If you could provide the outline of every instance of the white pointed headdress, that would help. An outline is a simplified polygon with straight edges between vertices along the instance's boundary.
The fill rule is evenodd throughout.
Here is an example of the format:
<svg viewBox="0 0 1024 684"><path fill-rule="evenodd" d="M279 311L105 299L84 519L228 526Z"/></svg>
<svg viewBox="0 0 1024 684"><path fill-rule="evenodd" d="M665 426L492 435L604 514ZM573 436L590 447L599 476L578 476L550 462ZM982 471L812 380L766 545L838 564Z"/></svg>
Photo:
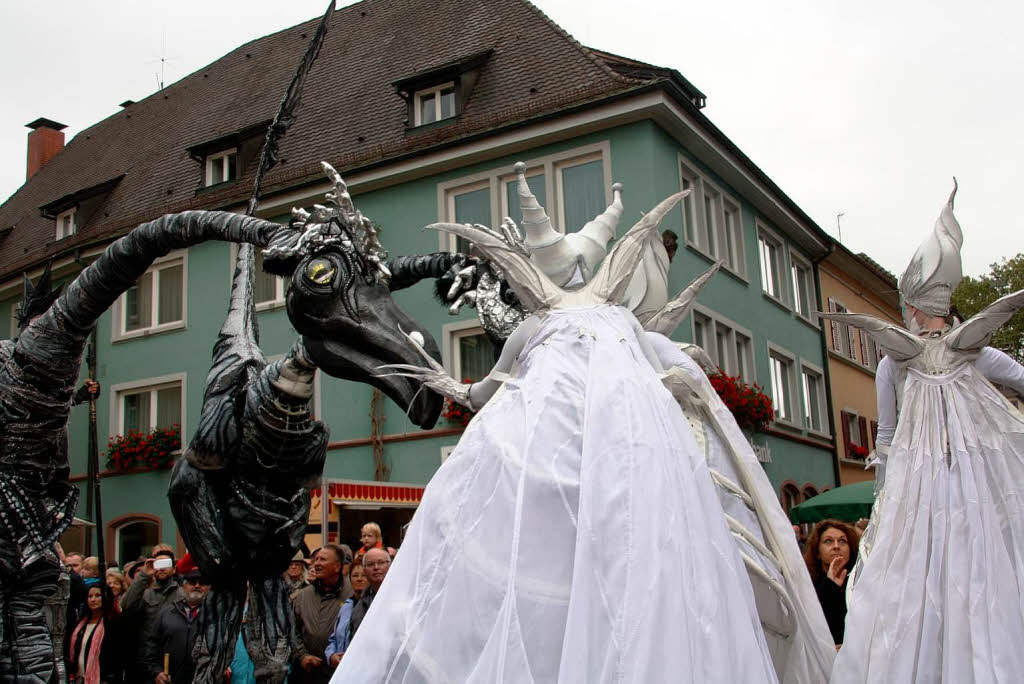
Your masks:
<svg viewBox="0 0 1024 684"><path fill-rule="evenodd" d="M531 260L558 286L570 289L581 286L592 278L601 260L606 256L608 242L614 237L617 225L622 215L621 184L612 185L613 201L606 210L574 233L559 233L553 229L550 219L529 188L525 175L526 165L520 161L513 167L517 177L517 191L523 218L522 226L525 237L524 243L531 255Z"/></svg>
<svg viewBox="0 0 1024 684"><path fill-rule="evenodd" d="M920 245L899 281L899 291L903 301L930 316L946 316L949 312L951 294L963 277L960 251L963 240L962 230L953 213L953 207L957 186L954 178L954 188L929 237Z"/></svg>

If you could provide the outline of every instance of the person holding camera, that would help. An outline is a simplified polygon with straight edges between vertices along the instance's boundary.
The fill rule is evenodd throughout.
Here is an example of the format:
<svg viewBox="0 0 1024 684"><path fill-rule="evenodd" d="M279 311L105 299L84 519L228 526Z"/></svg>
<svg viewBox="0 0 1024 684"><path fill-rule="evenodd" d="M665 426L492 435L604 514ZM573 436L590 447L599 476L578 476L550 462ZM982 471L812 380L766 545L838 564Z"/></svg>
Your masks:
<svg viewBox="0 0 1024 684"><path fill-rule="evenodd" d="M147 641L152 633L161 610L166 606L174 604L184 597L181 587L175 578L175 555L171 547L165 544L155 546L150 557L146 559L136 577L122 598L121 607L122 611L137 628L133 633L138 639L136 648L131 649L138 653L137 661L141 661Z"/></svg>

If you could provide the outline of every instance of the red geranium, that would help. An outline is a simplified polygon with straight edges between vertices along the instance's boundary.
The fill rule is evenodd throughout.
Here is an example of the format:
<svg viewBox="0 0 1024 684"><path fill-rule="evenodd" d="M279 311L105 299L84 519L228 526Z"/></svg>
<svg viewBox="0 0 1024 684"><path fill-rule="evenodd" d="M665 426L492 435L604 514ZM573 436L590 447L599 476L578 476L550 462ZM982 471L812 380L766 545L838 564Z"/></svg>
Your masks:
<svg viewBox="0 0 1024 684"><path fill-rule="evenodd" d="M106 466L109 470L122 471L144 468L158 469L169 467L173 464L176 452L181 448L180 426L176 424L166 428L157 428L147 434L132 430L123 435L114 435L108 441Z"/></svg>
<svg viewBox="0 0 1024 684"><path fill-rule="evenodd" d="M720 370L708 376L712 385L723 402L733 415L741 429L745 429L757 432L765 431L775 415L771 399L765 394L758 384L746 385L739 376L729 376Z"/></svg>

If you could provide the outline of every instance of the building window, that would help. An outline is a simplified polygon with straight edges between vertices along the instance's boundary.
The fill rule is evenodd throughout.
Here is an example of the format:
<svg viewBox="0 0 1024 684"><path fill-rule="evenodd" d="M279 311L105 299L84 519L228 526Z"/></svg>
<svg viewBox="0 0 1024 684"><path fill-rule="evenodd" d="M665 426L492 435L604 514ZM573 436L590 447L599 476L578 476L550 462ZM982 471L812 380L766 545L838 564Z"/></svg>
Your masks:
<svg viewBox="0 0 1024 684"><path fill-rule="evenodd" d="M444 84L421 90L414 93L414 126L418 126L432 123L454 117L456 113L456 106L455 87L453 81Z"/></svg>
<svg viewBox="0 0 1024 684"><path fill-rule="evenodd" d="M496 361L494 345L478 325L460 330L450 331L450 335L452 376L459 380L474 382L482 380L492 369Z"/></svg>
<svg viewBox="0 0 1024 684"><path fill-rule="evenodd" d="M780 502L788 517L790 510L801 502L801 495L800 491L796 485L791 483L784 483L781 488Z"/></svg>
<svg viewBox="0 0 1024 684"><path fill-rule="evenodd" d="M599 154L558 163L555 167L556 195L558 207L559 224L562 228L561 232L575 232L607 208L603 161Z"/></svg>
<svg viewBox="0 0 1024 684"><path fill-rule="evenodd" d="M765 231L761 230L758 235L758 243L762 291L780 302L784 300L784 293L782 275L783 271L782 254L782 245L781 241Z"/></svg>
<svg viewBox="0 0 1024 684"><path fill-rule="evenodd" d="M237 176L237 150L233 148L207 156L205 166L205 186L211 186L235 180Z"/></svg>
<svg viewBox="0 0 1024 684"><path fill-rule="evenodd" d="M830 321L832 350L844 357L858 362L856 338L858 329L841 322ZM847 308L835 299L828 298L828 307L830 312L847 313Z"/></svg>
<svg viewBox="0 0 1024 684"><path fill-rule="evenodd" d="M746 270L743 254L743 241L740 206L708 179L704 178L692 167L680 158L680 181L682 190L691 190L691 194L682 200L684 234L688 244L699 252L709 257L723 261L724 268L744 278Z"/></svg>
<svg viewBox="0 0 1024 684"><path fill-rule="evenodd" d="M186 260L184 254L179 254L154 263L139 280L119 298L119 314L116 318L119 322L118 337L183 327L186 305Z"/></svg>
<svg viewBox="0 0 1024 684"><path fill-rule="evenodd" d="M450 191L448 202L448 215L453 222L460 224L481 224L487 226L495 226L492 220L490 182L483 181ZM470 250L470 243L462 237L455 236L455 251L467 254Z"/></svg>
<svg viewBox="0 0 1024 684"><path fill-rule="evenodd" d="M743 246L741 216L739 205L727 198L722 199L722 227L718 244L718 258L724 261L724 265L729 269L740 275L744 275L746 271L742 247Z"/></svg>
<svg viewBox="0 0 1024 684"><path fill-rule="evenodd" d="M694 333L693 337L694 343L702 348L711 355L714 352L711 343L713 324L709 316L694 310L693 317Z"/></svg>
<svg viewBox="0 0 1024 684"><path fill-rule="evenodd" d="M806 501L819 495L817 488L809 484L804 486L802 493L803 500Z"/></svg>
<svg viewBox="0 0 1024 684"><path fill-rule="evenodd" d="M794 420L794 357L772 345L769 349L769 362L773 404L776 420L792 424Z"/></svg>
<svg viewBox="0 0 1024 684"><path fill-rule="evenodd" d="M56 240L60 240L69 237L77 232L76 213L76 208L73 207L58 214L56 218Z"/></svg>
<svg viewBox="0 0 1024 684"><path fill-rule="evenodd" d="M160 535L161 531L159 522L140 516L132 517L112 525L114 534L115 561L122 565L127 562L132 561L140 557L144 558L149 556L154 546L160 543Z"/></svg>
<svg viewBox="0 0 1024 684"><path fill-rule="evenodd" d="M806 319L811 320L815 299L814 287L810 265L791 251L791 264L792 286L794 309L797 314Z"/></svg>
<svg viewBox="0 0 1024 684"><path fill-rule="evenodd" d="M184 409L183 378L146 385L136 385L115 390L118 409L117 433L122 435L132 431L146 433L157 428L166 428L176 425L181 426Z"/></svg>
<svg viewBox="0 0 1024 684"><path fill-rule="evenodd" d="M823 372L804 363L801 368L804 415L804 427L809 431L821 433L826 432L825 422L826 408Z"/></svg>
<svg viewBox="0 0 1024 684"><path fill-rule="evenodd" d="M525 160L527 182L531 191L546 212L555 230L560 232L575 231L606 210L611 198L610 186L605 181L609 173L609 145L603 142L537 159ZM510 173L507 164L496 169L438 185L439 222L475 223L496 228L507 215L521 226L522 220L515 175ZM441 249L466 253L468 246L463 239L444 234L441 239Z"/></svg>
<svg viewBox="0 0 1024 684"><path fill-rule="evenodd" d="M753 357L751 335L747 330L741 328L730 320L698 304L693 313L694 335L694 343L703 348L723 372L732 376L737 376L746 382L753 377Z"/></svg>
<svg viewBox="0 0 1024 684"><path fill-rule="evenodd" d="M701 248L700 235L696 206L700 178L697 173L681 162L680 166L681 182L681 191L690 190L690 194L682 200L683 225L685 238L687 242Z"/></svg>
<svg viewBox="0 0 1024 684"><path fill-rule="evenodd" d="M864 461L869 449L868 428L867 419L851 411L843 410L840 414L844 445L844 457L851 460Z"/></svg>
<svg viewBox="0 0 1024 684"><path fill-rule="evenodd" d="M874 339L863 330L859 328L857 330L860 342L861 358L861 364L873 371L877 369L879 358L877 345Z"/></svg>

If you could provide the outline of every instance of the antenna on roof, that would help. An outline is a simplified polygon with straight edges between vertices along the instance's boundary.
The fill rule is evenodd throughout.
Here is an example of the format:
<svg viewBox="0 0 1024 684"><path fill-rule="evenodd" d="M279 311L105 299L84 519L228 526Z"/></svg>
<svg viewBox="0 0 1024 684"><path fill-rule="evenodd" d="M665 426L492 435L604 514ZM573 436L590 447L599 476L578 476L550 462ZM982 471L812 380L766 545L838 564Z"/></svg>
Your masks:
<svg viewBox="0 0 1024 684"><path fill-rule="evenodd" d="M159 61L160 65L160 70L159 74L154 74L157 81L158 91L163 89L165 85L165 74L167 62L175 60L167 57L166 50L166 26L162 28L161 50L159 59L155 60L150 60L146 63L154 63Z"/></svg>

